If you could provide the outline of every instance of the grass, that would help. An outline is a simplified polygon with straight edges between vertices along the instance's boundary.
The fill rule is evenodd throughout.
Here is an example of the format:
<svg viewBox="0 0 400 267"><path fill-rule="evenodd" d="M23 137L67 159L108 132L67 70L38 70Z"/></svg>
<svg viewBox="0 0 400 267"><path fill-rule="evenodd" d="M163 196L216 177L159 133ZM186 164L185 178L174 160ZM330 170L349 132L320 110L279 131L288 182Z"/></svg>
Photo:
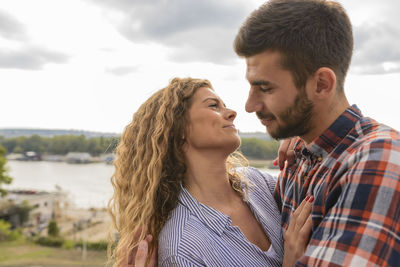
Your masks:
<svg viewBox="0 0 400 267"><path fill-rule="evenodd" d="M25 241L11 241L9 242L0 242L0 266L34 266L38 267L73 266L104 266L107 258L105 251L87 251L86 260L82 260L82 251L73 249L67 250L68 249L46 247Z"/></svg>

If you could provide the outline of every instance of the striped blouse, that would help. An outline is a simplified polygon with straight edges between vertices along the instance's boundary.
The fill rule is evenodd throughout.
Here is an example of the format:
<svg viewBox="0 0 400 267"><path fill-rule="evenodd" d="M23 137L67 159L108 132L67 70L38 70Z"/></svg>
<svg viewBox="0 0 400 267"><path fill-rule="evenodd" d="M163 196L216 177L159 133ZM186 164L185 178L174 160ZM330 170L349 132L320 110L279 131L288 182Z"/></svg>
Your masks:
<svg viewBox="0 0 400 267"><path fill-rule="evenodd" d="M158 261L158 266L281 266L283 259L283 244L281 228L280 213L272 195L276 181L274 177L260 172L253 168L248 168L246 174L249 180L254 186L250 188L247 202L255 217L271 241L271 245L268 251L263 251L255 245L249 242L237 226L232 226L232 221L228 216L212 208L200 203L183 188L180 194L178 206L172 211L171 217L164 226L159 236Z"/></svg>

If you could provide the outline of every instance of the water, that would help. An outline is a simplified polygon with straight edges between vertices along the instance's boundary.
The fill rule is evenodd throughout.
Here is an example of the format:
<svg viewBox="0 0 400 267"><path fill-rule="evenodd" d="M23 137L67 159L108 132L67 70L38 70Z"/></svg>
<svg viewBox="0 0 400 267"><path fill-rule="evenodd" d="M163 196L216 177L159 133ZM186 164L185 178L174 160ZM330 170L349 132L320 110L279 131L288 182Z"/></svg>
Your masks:
<svg viewBox="0 0 400 267"><path fill-rule="evenodd" d="M107 165L103 163L83 164L70 164L62 162L47 162L43 161L37 162L8 161L7 165L9 169L9 175L14 178L12 184L4 188L13 189L31 189L38 190L55 191L56 184L61 187L63 191L67 192L70 200L78 207L84 208L95 207L106 207L108 201L112 195L113 189L110 181L114 168L112 165Z"/></svg>
<svg viewBox="0 0 400 267"><path fill-rule="evenodd" d="M112 197L113 190L110 179L115 167L111 165L107 165L103 163L83 164L70 164L62 162L47 162L43 161L39 162L8 161L7 164L9 168L9 175L14 178L12 184L4 187L8 189L28 189L54 191L56 185L60 186L62 190L67 192L70 200L78 207L82 208L97 207L97 208L106 207L108 200ZM277 170L268 170L263 170L277 176Z"/></svg>

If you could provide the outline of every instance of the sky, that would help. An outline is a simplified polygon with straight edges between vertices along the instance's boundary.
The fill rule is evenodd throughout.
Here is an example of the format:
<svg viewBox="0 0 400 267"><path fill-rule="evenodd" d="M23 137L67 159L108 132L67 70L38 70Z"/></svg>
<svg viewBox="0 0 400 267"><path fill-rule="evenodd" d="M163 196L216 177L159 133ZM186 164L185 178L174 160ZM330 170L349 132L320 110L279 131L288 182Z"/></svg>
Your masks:
<svg viewBox="0 0 400 267"><path fill-rule="evenodd" d="M244 107L249 87L245 77L245 61L236 56L231 46L238 29L250 12L260 6L265 1L253 0L62 0L2 0L0 7L0 128L40 128L71 129L120 133L130 121L134 112L152 93L166 86L173 77L183 77L204 78L210 80L219 96L223 99L227 106L237 111L238 115L235 123L238 129L243 132L266 131L255 115L246 113ZM351 104L357 104L364 114L399 130L400 80L400 1L394 0L344 0L340 1L347 11L353 24L355 43L354 54L345 86L345 92Z"/></svg>

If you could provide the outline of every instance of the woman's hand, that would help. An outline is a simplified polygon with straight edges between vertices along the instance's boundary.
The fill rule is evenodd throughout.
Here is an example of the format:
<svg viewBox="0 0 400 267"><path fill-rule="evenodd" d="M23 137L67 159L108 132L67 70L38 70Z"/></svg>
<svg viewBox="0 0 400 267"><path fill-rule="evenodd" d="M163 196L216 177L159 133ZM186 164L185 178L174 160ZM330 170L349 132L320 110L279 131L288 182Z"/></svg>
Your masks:
<svg viewBox="0 0 400 267"><path fill-rule="evenodd" d="M313 196L307 196L296 210L292 217L288 228L284 234L284 254L283 267L290 267L294 266L298 259L303 256L306 250L309 240L312 227L312 220L311 215L312 205L314 198Z"/></svg>
<svg viewBox="0 0 400 267"><path fill-rule="evenodd" d="M151 235L147 235L145 239L139 242L138 246L133 249L129 254L127 262L127 264L122 266L123 267L145 267L148 254L148 247L152 240L152 236ZM157 248L155 248L152 253L148 267L156 267L157 265Z"/></svg>
<svg viewBox="0 0 400 267"><path fill-rule="evenodd" d="M280 146L278 152L278 158L275 159L273 163L276 167L277 164L281 170L283 170L286 161L288 162L288 166L292 165L295 161L295 159L294 146L298 139L298 137L292 137L294 138L285 139L281 141Z"/></svg>

